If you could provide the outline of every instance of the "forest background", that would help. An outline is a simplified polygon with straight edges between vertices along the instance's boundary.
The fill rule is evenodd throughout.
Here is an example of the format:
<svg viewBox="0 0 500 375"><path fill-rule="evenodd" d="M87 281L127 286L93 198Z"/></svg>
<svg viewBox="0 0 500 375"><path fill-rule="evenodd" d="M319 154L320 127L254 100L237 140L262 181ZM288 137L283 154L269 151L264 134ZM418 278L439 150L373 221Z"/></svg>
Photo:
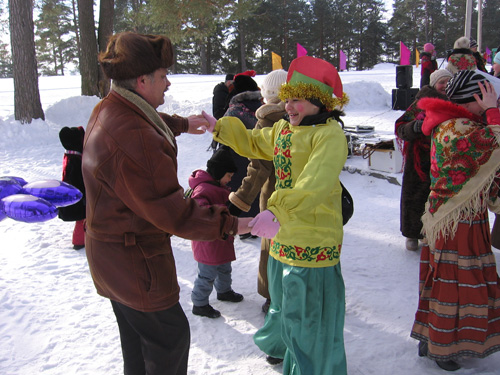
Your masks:
<svg viewBox="0 0 500 375"><path fill-rule="evenodd" d="M105 96L110 85L100 74L97 61L98 51L104 49L109 35L122 31L168 35L174 44L175 62L170 73L215 74L235 73L252 69L263 75L272 70L271 51L280 56L285 70L296 55L297 42L303 46L310 55L325 59L338 67L340 50L347 55L347 70L366 70L381 62L399 63L399 41L403 42L412 52L411 61L415 61L416 50L422 52L424 44L430 42L436 47L438 57L445 57L455 40L464 34L466 0L393 0L391 11L383 0L139 0L55 0L0 0L0 77L13 77L15 86L15 119L28 124L32 118L44 118L43 111L37 100L38 87L35 81L39 75L82 74L82 95ZM496 48L500 43L500 0L483 0L482 25L482 50ZM474 0L471 36L477 36L477 1Z"/></svg>

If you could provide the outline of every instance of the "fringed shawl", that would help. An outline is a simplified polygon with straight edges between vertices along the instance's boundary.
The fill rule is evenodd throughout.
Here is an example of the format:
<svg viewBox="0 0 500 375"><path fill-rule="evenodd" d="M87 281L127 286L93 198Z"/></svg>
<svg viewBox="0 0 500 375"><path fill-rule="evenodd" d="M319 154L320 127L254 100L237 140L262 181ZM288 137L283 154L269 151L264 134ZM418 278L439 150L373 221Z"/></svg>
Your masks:
<svg viewBox="0 0 500 375"><path fill-rule="evenodd" d="M477 121L477 117L467 111L468 115L457 119L457 106L452 103L434 99L428 99L420 104L427 114L425 126L432 131L431 156L431 190L422 219L423 225L423 232L432 248L436 240L440 236L447 238L455 236L459 221L472 221L475 216L490 207L494 212L500 212L500 201L498 195L500 176L500 125L487 125ZM449 118L441 123L437 124L430 123L431 119L443 118L444 113L450 113ZM466 115L463 111L459 111L461 116ZM438 116L432 111L439 111Z"/></svg>

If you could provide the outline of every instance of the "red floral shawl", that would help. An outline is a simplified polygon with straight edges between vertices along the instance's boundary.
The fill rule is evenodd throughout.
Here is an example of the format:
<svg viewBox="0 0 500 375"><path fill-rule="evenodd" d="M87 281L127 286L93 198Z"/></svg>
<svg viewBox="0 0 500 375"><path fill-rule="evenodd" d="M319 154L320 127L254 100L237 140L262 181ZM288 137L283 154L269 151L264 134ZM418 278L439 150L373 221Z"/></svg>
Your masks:
<svg viewBox="0 0 500 375"><path fill-rule="evenodd" d="M427 112L422 129L425 134L432 134L431 149L431 190L422 219L424 226L423 231L432 247L438 236L454 236L459 220L471 220L489 206L495 212L500 212L500 200L498 196L500 177L500 126L496 125L487 125L477 116L471 113L464 108L453 103L438 99L425 98L419 102L419 106ZM488 121L494 121L498 124L500 117L498 109L493 109L488 117Z"/></svg>

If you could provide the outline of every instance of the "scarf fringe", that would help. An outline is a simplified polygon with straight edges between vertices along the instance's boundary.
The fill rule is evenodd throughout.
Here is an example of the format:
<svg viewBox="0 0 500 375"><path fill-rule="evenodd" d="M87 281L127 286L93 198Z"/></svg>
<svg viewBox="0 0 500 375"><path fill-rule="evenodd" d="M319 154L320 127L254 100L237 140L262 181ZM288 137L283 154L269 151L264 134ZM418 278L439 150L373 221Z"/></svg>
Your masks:
<svg viewBox="0 0 500 375"><path fill-rule="evenodd" d="M494 179L494 175L492 175L481 188L477 190L469 200L458 206L451 212L438 221L435 221L432 215L428 211L428 203L426 203L426 208L425 213L422 217L423 226L422 233L427 239L432 250L437 239L437 238L441 237L445 239L452 238L456 233L460 221L467 221L471 224L474 218L479 214L488 208L488 199L487 199L490 186Z"/></svg>

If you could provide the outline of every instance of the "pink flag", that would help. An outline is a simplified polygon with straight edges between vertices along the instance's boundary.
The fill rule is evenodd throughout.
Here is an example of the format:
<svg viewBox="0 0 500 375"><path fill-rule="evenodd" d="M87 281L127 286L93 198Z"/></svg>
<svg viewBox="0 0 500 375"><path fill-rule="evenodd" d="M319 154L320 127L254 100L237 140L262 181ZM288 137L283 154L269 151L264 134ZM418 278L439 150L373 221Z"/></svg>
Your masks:
<svg viewBox="0 0 500 375"><path fill-rule="evenodd" d="M340 50L339 64L339 68L341 71L346 70L346 56L342 50Z"/></svg>
<svg viewBox="0 0 500 375"><path fill-rule="evenodd" d="M409 49L405 46L403 42L400 42L400 65L410 65L410 56L411 54Z"/></svg>
<svg viewBox="0 0 500 375"><path fill-rule="evenodd" d="M307 50L302 46L298 43L297 44L297 57L299 57L306 56L307 54Z"/></svg>
<svg viewBox="0 0 500 375"><path fill-rule="evenodd" d="M487 47L486 46L485 52L487 56L487 62L490 63L491 63L491 50Z"/></svg>

